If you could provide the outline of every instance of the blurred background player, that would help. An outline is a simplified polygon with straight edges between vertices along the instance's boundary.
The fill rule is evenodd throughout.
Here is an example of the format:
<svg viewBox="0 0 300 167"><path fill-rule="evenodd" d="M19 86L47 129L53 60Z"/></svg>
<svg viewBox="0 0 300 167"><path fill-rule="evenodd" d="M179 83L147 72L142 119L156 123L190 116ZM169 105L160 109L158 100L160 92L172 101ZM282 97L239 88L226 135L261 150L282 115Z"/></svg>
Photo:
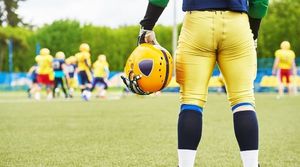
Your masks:
<svg viewBox="0 0 300 167"><path fill-rule="evenodd" d="M76 70L77 66L76 64L76 60L75 56L70 56L70 57L66 59L66 70L69 76L68 82L69 92L69 97L71 97L71 99L74 95L74 91L77 86L77 83L75 77Z"/></svg>
<svg viewBox="0 0 300 167"><path fill-rule="evenodd" d="M224 78L221 72L220 73L218 77L218 81L219 81L221 85L218 89L218 93L226 93L226 86Z"/></svg>
<svg viewBox="0 0 300 167"><path fill-rule="evenodd" d="M38 66L37 71L37 81L39 85L39 86L35 94L35 98L36 100L40 100L41 97L40 94L42 86L45 86L46 88L47 95L47 99L52 99L52 94L51 89L53 85L54 76L53 71L52 64L53 58L50 54L50 53L49 49L45 48L44 48L40 50L40 55L36 56L35 60L36 60Z"/></svg>
<svg viewBox="0 0 300 167"><path fill-rule="evenodd" d="M91 95L90 89L92 88L92 83L91 85L92 78L91 65L91 61L90 48L88 44L84 43L80 45L79 50L80 52L75 55L75 56L77 60L77 68L79 84L81 91L81 95L84 100L88 100Z"/></svg>
<svg viewBox="0 0 300 167"><path fill-rule="evenodd" d="M93 67L93 72L94 78L92 87L91 91L93 91L97 85L99 85L99 89L97 92L97 96L95 97L105 98L106 94L106 91L108 87L107 80L108 82L109 72L109 65L108 63L105 55L99 55L97 61L94 62Z"/></svg>
<svg viewBox="0 0 300 167"><path fill-rule="evenodd" d="M53 95L54 99L57 93L58 94L60 90L59 90L58 86L60 85L63 92L65 96L65 98L68 98L68 94L66 89L65 84L67 84L67 81L69 78L68 72L66 70L65 59L65 55L62 51L56 53L55 58L53 61L52 66L53 64L54 76L55 76L54 81Z"/></svg>
<svg viewBox="0 0 300 167"><path fill-rule="evenodd" d="M290 43L287 41L283 41L280 46L282 48L275 52L275 58L272 73L274 75L278 74L279 75L278 94L279 92L278 98L284 95L284 82L283 78L285 78L286 84L287 85L289 94L291 94L294 92L295 92L293 88L294 85L291 82L291 78L292 72L296 77L297 73L297 70L295 62L295 54L290 48Z"/></svg>
<svg viewBox="0 0 300 167"><path fill-rule="evenodd" d="M32 94L34 94L38 89L37 74L37 68L38 68L37 64L36 64L32 66L29 70L27 74L28 78L32 79L31 80L31 85L30 83L29 87L27 91L28 93L28 97L31 98Z"/></svg>

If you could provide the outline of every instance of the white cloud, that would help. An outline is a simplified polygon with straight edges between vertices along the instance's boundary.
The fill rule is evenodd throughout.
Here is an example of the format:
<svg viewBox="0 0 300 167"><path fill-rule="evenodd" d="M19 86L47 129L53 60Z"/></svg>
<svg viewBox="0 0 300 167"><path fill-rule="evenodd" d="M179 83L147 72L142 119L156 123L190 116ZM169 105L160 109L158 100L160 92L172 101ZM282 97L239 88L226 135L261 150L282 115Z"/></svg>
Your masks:
<svg viewBox="0 0 300 167"><path fill-rule="evenodd" d="M35 25L42 25L46 23L50 23L55 20L60 19L66 19L66 18L79 20L82 23L91 23L97 25L103 25L112 27L116 27L120 25L129 24L137 24L141 20L145 13L148 1L149 0L28 0L24 2L21 2L20 6L19 13L25 20L25 21L30 22ZM172 17L173 0L170 3L159 20L158 24L159 23L167 25L171 25L173 16ZM178 21L181 21L183 17L183 13L180 8L181 8L181 1L176 0L177 2L177 11Z"/></svg>

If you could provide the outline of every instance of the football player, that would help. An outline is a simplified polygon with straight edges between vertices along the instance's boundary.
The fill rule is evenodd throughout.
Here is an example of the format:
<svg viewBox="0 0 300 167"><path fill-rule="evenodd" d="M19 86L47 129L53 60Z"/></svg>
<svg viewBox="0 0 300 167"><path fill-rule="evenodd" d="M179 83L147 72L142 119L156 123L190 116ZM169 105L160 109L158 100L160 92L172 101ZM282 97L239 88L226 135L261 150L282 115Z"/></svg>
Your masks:
<svg viewBox="0 0 300 167"><path fill-rule="evenodd" d="M282 48L275 52L275 58L272 73L274 75L276 75L278 69L279 76L279 80L278 91L279 95L278 98L284 95L284 89L283 78L286 78L286 82L289 92L289 94L295 93L297 91L293 91L293 84L291 84L291 76L292 72L296 77L297 73L297 70L295 60L295 54L290 48L290 43L287 41L283 41L280 46Z"/></svg>
<svg viewBox="0 0 300 167"><path fill-rule="evenodd" d="M79 48L80 52L75 55L75 56L77 60L77 65L78 77L80 88L82 93L82 97L84 100L88 100L86 94L89 94L90 96L90 90L92 87L92 83L91 85L92 79L91 60L90 49L89 45L85 43L82 43Z"/></svg>
<svg viewBox="0 0 300 167"><path fill-rule="evenodd" d="M76 70L77 66L76 64L76 60L75 56L71 56L66 59L66 67L69 77L68 83L69 89L69 96L72 98L74 95L74 91L77 86L77 83L75 77Z"/></svg>
<svg viewBox="0 0 300 167"><path fill-rule="evenodd" d="M255 108L253 85L257 70L256 61L256 47L259 29L261 20L266 13L268 5L268 0L183 0L183 9L186 13L178 43L176 62L176 79L180 86L180 92L181 110L178 121L178 149L179 167L190 167L194 166L196 151L202 135L202 118L203 112L207 98L208 88L208 83L213 71L216 62L224 77L228 97L233 113L234 130L239 147L242 161L244 167L258 167L258 123ZM155 38L153 28L164 9L168 5L168 0L149 0L146 14L140 23L141 27L139 38L139 43L143 43L158 44Z"/></svg>
<svg viewBox="0 0 300 167"><path fill-rule="evenodd" d="M60 92L58 86L60 85L63 92L65 96L65 98L67 98L69 97L65 86L65 83L67 83L67 81L69 78L68 72L66 70L65 58L65 54L61 51L56 53L55 58L53 61L53 65L54 75L55 76L54 80L53 97L55 98L56 93ZM67 80L65 80L66 78Z"/></svg>
<svg viewBox="0 0 300 167"><path fill-rule="evenodd" d="M106 59L106 56L104 55L99 55L97 61L94 62L93 67L93 72L94 78L92 88L91 90L92 92L99 83L100 88L97 96L102 97L100 98L105 98L106 92L106 91L108 87L107 81L109 76L109 65Z"/></svg>
<svg viewBox="0 0 300 167"><path fill-rule="evenodd" d="M41 87L44 86L46 87L47 97L48 100L52 99L52 94L51 89L53 85L54 76L53 71L52 64L53 58L50 54L50 53L49 49L45 48L44 48L40 50L40 55L36 56L35 60L36 60L38 66L37 71L37 81L39 85L39 87L36 93L35 94L35 98L36 100L40 100L40 95Z"/></svg>
<svg viewBox="0 0 300 167"><path fill-rule="evenodd" d="M222 74L221 72L218 77L218 81L219 81L221 85L218 90L219 93L223 92L226 93L226 88L223 75Z"/></svg>
<svg viewBox="0 0 300 167"><path fill-rule="evenodd" d="M29 89L27 90L28 94L28 97L31 98L32 94L33 94L37 91L39 86L38 87L37 76L37 68L38 68L37 64L36 64L32 66L29 70L27 74L27 76L31 79L32 83L29 85Z"/></svg>

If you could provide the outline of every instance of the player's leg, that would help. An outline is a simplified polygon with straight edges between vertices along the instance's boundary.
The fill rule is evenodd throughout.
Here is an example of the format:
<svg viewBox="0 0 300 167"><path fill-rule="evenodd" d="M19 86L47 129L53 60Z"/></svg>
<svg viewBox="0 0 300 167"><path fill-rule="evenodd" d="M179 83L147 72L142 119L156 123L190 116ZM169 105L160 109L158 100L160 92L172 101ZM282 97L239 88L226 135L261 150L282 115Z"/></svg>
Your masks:
<svg viewBox="0 0 300 167"><path fill-rule="evenodd" d="M37 92L37 86L38 84L36 82L32 84L31 88L29 93L32 95L35 94L36 90Z"/></svg>
<svg viewBox="0 0 300 167"><path fill-rule="evenodd" d="M285 70L286 82L288 89L288 94L291 95L292 95L294 91L292 82L291 81L291 74L290 70Z"/></svg>
<svg viewBox="0 0 300 167"><path fill-rule="evenodd" d="M32 93L31 93L33 89L33 81L32 79L32 83L28 84L27 95L28 93L28 98L31 98L32 97Z"/></svg>
<svg viewBox="0 0 300 167"><path fill-rule="evenodd" d="M69 81L69 96L72 98L74 95L74 90L76 86L75 87L76 83L75 78L70 78Z"/></svg>
<svg viewBox="0 0 300 167"><path fill-rule="evenodd" d="M105 78L100 78L101 88L100 86L99 96L103 98L107 97L106 96L106 91L108 88L108 86L104 79Z"/></svg>
<svg viewBox="0 0 300 167"><path fill-rule="evenodd" d="M54 79L52 80L51 81L49 76L48 74L46 81L47 80L45 85L46 85L47 99L47 100L51 100L53 97L53 96L52 92L54 83Z"/></svg>
<svg viewBox="0 0 300 167"><path fill-rule="evenodd" d="M90 70L85 70L84 72L83 70L85 81L85 90L91 92L93 77L93 76Z"/></svg>
<svg viewBox="0 0 300 167"><path fill-rule="evenodd" d="M284 94L284 85L283 81L284 75L283 69L280 69L279 72L279 78L278 89L279 97L283 96Z"/></svg>
<svg viewBox="0 0 300 167"><path fill-rule="evenodd" d="M101 82L103 85L103 89L107 90L108 88L108 84L103 77L102 79L101 77Z"/></svg>
<svg viewBox="0 0 300 167"><path fill-rule="evenodd" d="M255 50L253 37L250 29L247 15L245 14L230 12L223 12L223 18L225 22L223 35L222 36L223 39L220 45L217 58L217 62L225 80L227 90L228 98L232 107L233 114L234 130L239 146L244 167L258 167L258 123L255 110L254 93L254 80L256 76L257 63L256 52Z"/></svg>
<svg viewBox="0 0 300 167"><path fill-rule="evenodd" d="M37 86L36 91L34 96L35 100L40 100L41 99L41 95L40 94L43 82L43 80L42 75L38 74L37 77Z"/></svg>
<svg viewBox="0 0 300 167"><path fill-rule="evenodd" d="M60 82L61 88L65 96L65 98L68 98L68 94L66 90L64 79L63 78L65 77L60 77L59 82Z"/></svg>
<svg viewBox="0 0 300 167"><path fill-rule="evenodd" d="M84 83L82 92L81 97L86 101L88 101L90 99L91 95L91 90L90 92L92 85L91 83L92 79L93 78L90 78L88 73L86 72L88 71L82 71L82 83L83 85Z"/></svg>
<svg viewBox="0 0 300 167"><path fill-rule="evenodd" d="M54 77L54 72L48 74L46 74L45 81L47 96L47 100L51 100L53 97L52 90L54 85L55 75Z"/></svg>
<svg viewBox="0 0 300 167"><path fill-rule="evenodd" d="M34 77L32 81L33 81L30 91L31 96L32 95L35 94L35 93L38 89L38 84L37 77L38 76Z"/></svg>
<svg viewBox="0 0 300 167"><path fill-rule="evenodd" d="M54 80L54 86L52 90L53 98L57 97L56 96L58 86L59 82L59 80L60 79L56 78Z"/></svg>
<svg viewBox="0 0 300 167"><path fill-rule="evenodd" d="M31 78L32 83L28 85L29 87L27 91L28 95L28 98L31 98L34 93L35 93L37 81L37 76L36 75L34 76L29 77Z"/></svg>
<svg viewBox="0 0 300 167"><path fill-rule="evenodd" d="M99 81L99 78L97 77L96 76L93 80L92 85L91 92L94 90Z"/></svg>
<svg viewBox="0 0 300 167"><path fill-rule="evenodd" d="M86 81L85 72L84 71L79 71L78 73L78 77L79 87L81 90L81 92L82 94L85 89L85 81L86 83L85 79Z"/></svg>
<svg viewBox="0 0 300 167"><path fill-rule="evenodd" d="M196 151L202 135L202 111L207 98L208 88L208 83L212 73L215 63L215 55L213 46L213 34L211 26L212 20L211 15L209 14L205 15L206 12L202 12L190 12L186 14L185 18L179 39L179 43L177 52L176 69L176 79L180 86L180 95L181 109L178 120L178 151L179 167L193 167L196 155ZM207 15L211 18L211 20L206 19Z"/></svg>

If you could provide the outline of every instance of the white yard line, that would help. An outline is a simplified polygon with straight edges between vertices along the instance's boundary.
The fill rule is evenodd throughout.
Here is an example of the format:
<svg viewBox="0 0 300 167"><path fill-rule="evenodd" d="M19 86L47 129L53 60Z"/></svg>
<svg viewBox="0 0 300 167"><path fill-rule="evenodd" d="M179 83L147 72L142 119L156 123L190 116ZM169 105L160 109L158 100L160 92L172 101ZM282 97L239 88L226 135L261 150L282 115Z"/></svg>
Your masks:
<svg viewBox="0 0 300 167"><path fill-rule="evenodd" d="M50 100L44 99L38 100L40 101L33 99L0 99L0 104L3 103L51 103L72 102L85 102L85 101L79 98L75 98L73 99L54 99ZM109 100L118 100L122 98L118 96L111 96L105 99L99 99L93 98L92 97L91 102L95 102L100 101L98 102Z"/></svg>

